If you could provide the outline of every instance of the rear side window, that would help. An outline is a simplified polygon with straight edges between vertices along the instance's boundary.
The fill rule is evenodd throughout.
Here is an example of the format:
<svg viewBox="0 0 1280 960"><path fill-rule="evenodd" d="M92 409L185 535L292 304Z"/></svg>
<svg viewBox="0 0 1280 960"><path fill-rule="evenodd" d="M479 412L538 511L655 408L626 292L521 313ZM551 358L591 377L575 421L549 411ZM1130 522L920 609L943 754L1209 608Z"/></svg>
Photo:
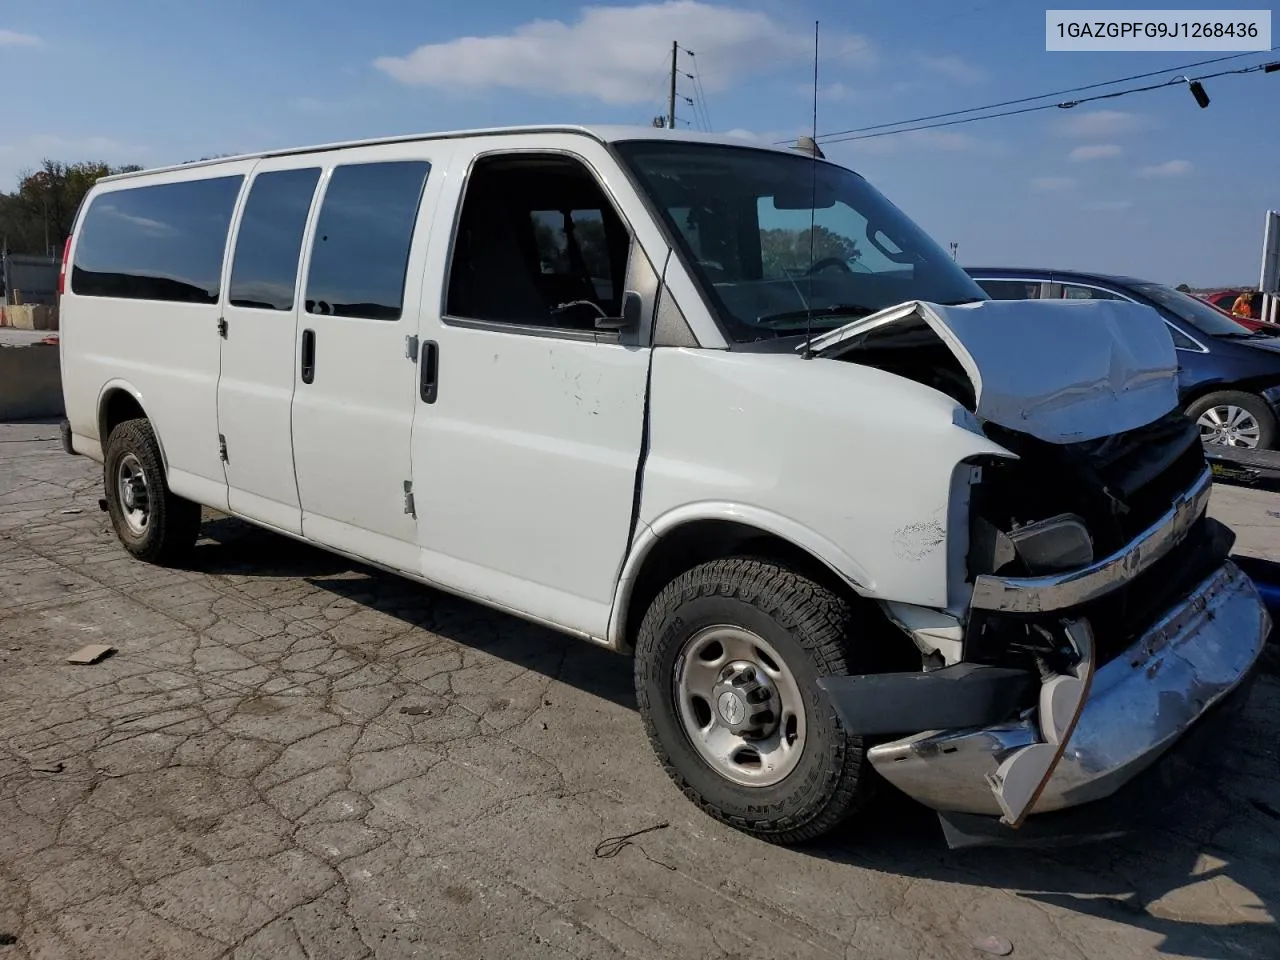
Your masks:
<svg viewBox="0 0 1280 960"><path fill-rule="evenodd" d="M335 167L324 197L314 237L305 304L308 313L395 321L401 316L407 263L419 205L430 167L426 161L396 161Z"/></svg>
<svg viewBox="0 0 1280 960"><path fill-rule="evenodd" d="M307 219L320 173L319 168L265 172L253 180L237 236L229 294L230 303L234 306L286 311L292 310L301 248Z"/></svg>
<svg viewBox="0 0 1280 960"><path fill-rule="evenodd" d="M71 279L72 292L78 295L209 304L217 303L229 225L243 177L234 176L152 185L100 194L91 202L78 237Z"/></svg>
<svg viewBox="0 0 1280 960"><path fill-rule="evenodd" d="M1010 300L1039 299L1041 281L1002 280L995 280L981 279L976 282L993 300Z"/></svg>
<svg viewBox="0 0 1280 960"><path fill-rule="evenodd" d="M1064 284L1062 290L1062 298L1067 299L1083 299L1119 301L1125 299L1118 295L1100 288L1069 284Z"/></svg>

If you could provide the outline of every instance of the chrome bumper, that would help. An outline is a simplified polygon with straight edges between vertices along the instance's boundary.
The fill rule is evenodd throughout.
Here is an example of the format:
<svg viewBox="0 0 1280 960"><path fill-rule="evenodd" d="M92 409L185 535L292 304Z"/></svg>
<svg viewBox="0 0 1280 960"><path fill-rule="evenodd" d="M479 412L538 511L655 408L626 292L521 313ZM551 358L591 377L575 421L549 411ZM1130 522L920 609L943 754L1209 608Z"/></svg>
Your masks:
<svg viewBox="0 0 1280 960"><path fill-rule="evenodd" d="M975 579L971 605L975 609L1020 613L1049 612L1083 604L1101 597L1144 572L1181 542L1207 508L1212 487L1212 471L1207 467L1193 485L1178 496L1165 514L1122 549L1082 569L1056 575L1030 578L1016 578L982 575Z"/></svg>
<svg viewBox="0 0 1280 960"><path fill-rule="evenodd" d="M1087 701L1060 762L1031 812L1047 812L1106 798L1150 765L1209 708L1227 696L1248 674L1262 650L1272 623L1252 581L1228 561L1122 654L1096 671ZM868 755L878 773L922 804L937 810L998 816L1002 813L988 782L1009 752L1041 741L1039 724L1033 713L1017 721L984 728L922 733L871 748Z"/></svg>

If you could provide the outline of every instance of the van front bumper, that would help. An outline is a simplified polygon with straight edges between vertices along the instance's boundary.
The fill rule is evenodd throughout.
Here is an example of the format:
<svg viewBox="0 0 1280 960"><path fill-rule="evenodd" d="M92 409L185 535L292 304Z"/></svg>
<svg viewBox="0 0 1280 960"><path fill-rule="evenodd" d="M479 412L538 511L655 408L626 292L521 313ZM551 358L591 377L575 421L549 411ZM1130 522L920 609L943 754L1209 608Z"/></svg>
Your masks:
<svg viewBox="0 0 1280 960"><path fill-rule="evenodd" d="M1144 633L1129 649L1097 670L1087 700L1060 761L1031 813L1042 814L1087 804L1111 796L1155 762L1205 714L1243 684L1250 675L1271 629L1271 620L1252 582L1232 562L1226 562ZM988 782L1009 753L1043 740L1034 710L1014 721L983 727L921 733L873 747L867 755L881 776L917 801L938 811L998 818L1002 811Z"/></svg>

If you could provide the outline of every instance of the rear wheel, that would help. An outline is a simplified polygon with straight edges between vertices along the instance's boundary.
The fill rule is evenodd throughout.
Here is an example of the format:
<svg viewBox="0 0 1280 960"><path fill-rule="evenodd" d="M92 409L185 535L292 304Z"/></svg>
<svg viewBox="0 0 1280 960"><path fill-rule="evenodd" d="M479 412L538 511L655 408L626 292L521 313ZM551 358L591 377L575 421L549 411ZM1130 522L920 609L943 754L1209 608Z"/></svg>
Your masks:
<svg viewBox="0 0 1280 960"><path fill-rule="evenodd" d="M1271 449L1276 438L1277 426L1275 417L1267 403L1259 396L1239 391L1220 391L1202 397L1187 408L1186 414L1197 422L1203 442L1248 448Z"/></svg>
<svg viewBox="0 0 1280 960"><path fill-rule="evenodd" d="M637 696L651 744L671 778L691 800L716 819L774 843L794 843L817 837L836 826L866 799L870 783L862 739L846 733L817 678L865 671L853 651L861 637L855 609L848 601L802 575L769 561L734 558L706 563L678 577L659 594L644 617L637 637L635 665Z"/></svg>
<svg viewBox="0 0 1280 960"><path fill-rule="evenodd" d="M108 512L118 538L128 551L139 559L162 565L173 565L187 558L198 536L201 510L200 506L175 495L169 490L153 429L147 419L133 419L119 424L112 430L104 452L104 478Z"/></svg>

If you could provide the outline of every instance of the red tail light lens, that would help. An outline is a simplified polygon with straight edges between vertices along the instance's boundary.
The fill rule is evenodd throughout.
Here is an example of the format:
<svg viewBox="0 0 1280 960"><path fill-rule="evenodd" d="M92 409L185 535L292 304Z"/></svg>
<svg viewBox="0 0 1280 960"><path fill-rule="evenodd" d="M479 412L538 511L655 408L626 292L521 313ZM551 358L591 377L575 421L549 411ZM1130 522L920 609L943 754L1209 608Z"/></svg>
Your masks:
<svg viewBox="0 0 1280 960"><path fill-rule="evenodd" d="M69 236L65 242L62 260L60 267L58 286L58 293L60 297L65 292L67 275L69 264L69 257L71 246L71 239Z"/></svg>

